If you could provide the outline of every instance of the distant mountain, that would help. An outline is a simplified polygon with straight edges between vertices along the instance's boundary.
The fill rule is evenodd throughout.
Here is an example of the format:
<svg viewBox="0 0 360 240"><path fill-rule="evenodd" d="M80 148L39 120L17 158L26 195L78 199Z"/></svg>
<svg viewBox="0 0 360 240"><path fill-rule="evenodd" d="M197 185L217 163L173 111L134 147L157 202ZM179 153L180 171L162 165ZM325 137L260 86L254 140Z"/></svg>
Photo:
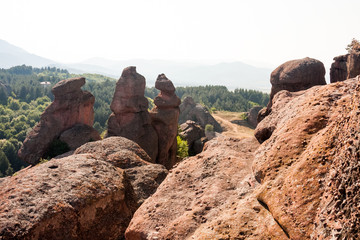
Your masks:
<svg viewBox="0 0 360 240"><path fill-rule="evenodd" d="M240 62L234 62L214 64L205 64L193 62L181 61L153 60L136 59L130 60L118 61L100 58L92 58L79 63L67 64L58 63L54 61L32 54L3 40L0 40L0 68L7 68L18 65L30 65L35 67L50 66L66 69L70 72L79 74L86 73L95 73L104 75L118 79L126 66L136 66L139 73L146 77L147 82L147 86L154 86L158 74L165 73L170 80L177 86L224 85L230 90L237 88L254 89L269 92L271 87L269 80L271 69L265 68L259 68Z"/></svg>
<svg viewBox="0 0 360 240"><path fill-rule="evenodd" d="M51 64L55 64L55 61L48 59L29 53L24 50L9 43L5 41L0 39L0 67L3 68L8 68L13 66L25 64L26 65L30 65L36 67L40 67L47 66Z"/></svg>
<svg viewBox="0 0 360 240"><path fill-rule="evenodd" d="M119 77L123 69L128 66L137 66L137 71L146 77L148 86L153 86L158 74L165 73L169 79L173 81L176 86L188 86L211 85L223 85L227 87L231 90L238 88L255 89L265 91L269 91L271 87L269 80L270 74L272 70L267 68L259 68L240 62L221 63L212 65L187 62L156 60L148 60L138 59L122 61L116 61L99 58L93 58L80 63L88 68L91 66L102 67L97 69L100 72L106 72ZM73 65L80 70L81 65Z"/></svg>

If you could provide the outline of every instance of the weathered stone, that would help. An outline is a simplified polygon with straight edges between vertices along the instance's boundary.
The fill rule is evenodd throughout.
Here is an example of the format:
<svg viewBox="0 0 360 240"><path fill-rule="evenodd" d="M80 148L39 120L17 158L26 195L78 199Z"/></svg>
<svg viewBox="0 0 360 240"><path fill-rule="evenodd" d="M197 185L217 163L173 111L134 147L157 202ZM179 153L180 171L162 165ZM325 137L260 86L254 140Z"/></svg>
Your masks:
<svg viewBox="0 0 360 240"><path fill-rule="evenodd" d="M140 145L148 154L151 158L153 163L155 162L158 154L158 137L154 129L151 124L151 120L147 110L148 106L148 100L144 97L145 85L145 78L136 72L136 67L129 67L124 69L122 74L116 85L114 96L110 107L113 112L110 116L108 122L108 126L107 137L114 136L121 136L132 140Z"/></svg>
<svg viewBox="0 0 360 240"><path fill-rule="evenodd" d="M82 124L92 126L94 119L94 112L93 107L95 99L93 95L86 91L82 91L80 87L85 84L85 78L74 78L72 79L64 80L57 83L52 90L55 96L54 101L45 110L41 117L40 121L28 135L23 144L18 154L21 159L33 165L37 164L39 160L45 153L52 142L59 137L62 132L72 127L76 124Z"/></svg>
<svg viewBox="0 0 360 240"><path fill-rule="evenodd" d="M277 94L274 98L271 114L257 125L256 132L268 132L267 137L262 139L263 143L256 151L253 168L256 178L261 184L256 191L258 200L262 202L268 208L272 215L287 233L290 239L334 239L334 235L340 239L356 239L360 237L359 218L355 216L360 210L359 196L354 186L360 182L358 177L351 176L359 176L358 164L359 160L360 104L360 83L356 78L324 86L317 86L306 91L294 93L283 91Z"/></svg>
<svg viewBox="0 0 360 240"><path fill-rule="evenodd" d="M354 51L349 54L343 55L336 57L333 59L334 61L331 66L330 73L330 82L332 83L340 81L343 81L347 79L356 77L356 76L360 75L360 52L359 52Z"/></svg>
<svg viewBox="0 0 360 240"><path fill-rule="evenodd" d="M218 132L222 132L222 129L220 125L213 117L208 111L207 109L199 104L196 104L192 98L190 97L186 97L183 102L180 106L180 109L179 124L185 123L187 120L191 120L195 122L204 128L208 124L212 125L214 127L214 131Z"/></svg>
<svg viewBox="0 0 360 240"><path fill-rule="evenodd" d="M180 127L181 131L180 136L187 141L189 149L189 154L191 155L195 155L201 152L203 147L203 142L200 140L205 136L205 132L203 128L199 125L194 122L194 121L189 120L184 123L180 125Z"/></svg>
<svg viewBox="0 0 360 240"><path fill-rule="evenodd" d="M135 192L137 203L139 205L147 198L154 193L166 176L168 172L164 166L159 164L151 164L151 159L143 149L139 145L132 141L122 137L110 137L103 140L95 142L90 142L83 145L75 151L75 154L92 154L96 159L108 162L115 166L125 170L127 176Z"/></svg>
<svg viewBox="0 0 360 240"><path fill-rule="evenodd" d="M178 122L180 111L179 106L181 102L179 98L175 94L175 88L170 80L166 78L165 74L160 74L156 80L155 87L160 90L159 95L155 98L154 103L156 106L152 109L150 113L153 126L157 133L159 141L158 146L159 146L158 155L156 162L162 164L169 170L177 161L176 155L177 145L177 141L176 139L178 126Z"/></svg>
<svg viewBox="0 0 360 240"><path fill-rule="evenodd" d="M18 172L16 176L9 177L0 183L0 238L4 240L11 239L50 239L54 240L71 239L117 239L121 238L137 206L134 194L131 186L128 182L124 171L103 161L99 161L88 155L75 155L60 159L54 159L45 163Z"/></svg>
<svg viewBox="0 0 360 240"><path fill-rule="evenodd" d="M247 120L250 125L255 128L256 127L258 122L257 119L259 112L262 108L263 107L257 106L253 107L252 107L249 111Z"/></svg>
<svg viewBox="0 0 360 240"><path fill-rule="evenodd" d="M261 111L258 117L258 123L268 115L271 113L271 109L273 102L274 97L279 91L286 90L290 92L295 92L305 90L318 85L326 85L325 76L325 69L323 64L321 61L307 57L302 59L292 60L284 63L275 69L271 74L270 81L272 85L269 102L266 109Z"/></svg>
<svg viewBox="0 0 360 240"><path fill-rule="evenodd" d="M235 139L219 137L207 143L204 151L198 155L182 161L177 167L173 169L154 195L145 201L135 214L126 232L126 239L222 239L266 239L270 237L277 239L286 239L286 236L267 210L254 198L250 197L257 182L251 177L251 164L254 152L258 145L255 139Z"/></svg>
<svg viewBox="0 0 360 240"><path fill-rule="evenodd" d="M74 150L87 142L100 140L101 138L99 134L94 128L87 125L81 124L77 124L71 128L61 133L59 139L67 144L71 150Z"/></svg>

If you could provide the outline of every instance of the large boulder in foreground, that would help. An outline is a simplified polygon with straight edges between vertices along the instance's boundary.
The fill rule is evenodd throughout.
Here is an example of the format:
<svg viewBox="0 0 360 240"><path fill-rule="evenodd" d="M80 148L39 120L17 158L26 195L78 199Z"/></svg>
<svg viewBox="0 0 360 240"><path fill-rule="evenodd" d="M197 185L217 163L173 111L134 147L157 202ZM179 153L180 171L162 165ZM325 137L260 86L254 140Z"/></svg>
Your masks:
<svg viewBox="0 0 360 240"><path fill-rule="evenodd" d="M257 119L258 123L268 115L269 115L272 110L273 99L276 94L282 90L286 90L290 92L296 92L308 89L314 86L321 85L326 85L325 76L325 69L323 64L321 61L311 58L305 57L307 58L293 60L286 62L282 64L274 70L271 74L270 81L272 85L270 95L270 99L266 109L260 110Z"/></svg>
<svg viewBox="0 0 360 240"><path fill-rule="evenodd" d="M137 202L139 206L143 201L154 193L160 184L165 178L168 172L164 166L160 164L154 164L150 163L152 160L147 154L139 145L132 141L122 137L110 137L103 140L95 142L90 142L78 148L73 154L90 154L97 159L105 161L112 164L114 166L125 170L125 172L135 192Z"/></svg>
<svg viewBox="0 0 360 240"><path fill-rule="evenodd" d="M113 113L110 116L108 120L108 126L107 137L114 136L119 136L127 138L137 143L145 150L152 160L152 162L155 162L158 154L158 137L156 132L151 124L151 119L147 109L148 109L148 100L144 97L145 89L145 78L136 72L136 67L126 67L123 71L119 80L117 81L113 99L110 107Z"/></svg>
<svg viewBox="0 0 360 240"><path fill-rule="evenodd" d="M357 78L324 86L318 86L303 92L291 93L287 91L282 91L275 96L272 111L264 120L259 123L255 132L255 136L263 136L264 143L257 150L253 167L255 177L261 184L256 191L258 199L264 204L291 239L360 239L360 221L358 216L360 209L359 193L357 189L360 183L359 161L360 143L359 139L360 125L360 83Z"/></svg>
<svg viewBox="0 0 360 240"><path fill-rule="evenodd" d="M176 96L175 92L175 88L173 84L164 74L160 74L155 82L155 86L160 92L154 100L155 107L151 110L150 114L153 126L157 133L159 142L158 143L158 154L156 162L163 165L169 170L176 162L177 142L176 138L178 129L178 122L180 111L179 107L181 100Z"/></svg>
<svg viewBox="0 0 360 240"><path fill-rule="evenodd" d="M257 127L256 131L268 132L259 148L254 139L244 139L240 140L217 138L207 143L203 152L181 162L172 170L153 196L147 199L134 215L125 234L127 239L291 239L299 240L306 239L360 239L360 205L358 189L360 183L359 156L360 148L360 82L356 79L352 79L325 86L317 86L302 92L281 91L275 96L272 112Z"/></svg>
<svg viewBox="0 0 360 240"><path fill-rule="evenodd" d="M40 158L44 155L53 141L59 137L61 133L77 124L83 124L92 127L94 119L94 113L93 106L96 98L89 92L81 90L81 88L85 83L85 78L73 78L71 79L63 80L59 82L51 89L55 97L54 101L47 107L41 117L40 121L27 136L21 148L18 153L19 157L30 164L34 165L38 163Z"/></svg>
<svg viewBox="0 0 360 240"><path fill-rule="evenodd" d="M333 59L334 61L331 66L330 73L330 82L332 83L340 81L343 81L347 79L356 77L356 76L360 75L360 52L358 51L352 51L351 53L344 55L338 56Z"/></svg>
<svg viewBox="0 0 360 240"><path fill-rule="evenodd" d="M208 123L214 127L214 131L218 132L222 132L222 129L220 125L213 117L208 111L207 109L200 104L196 104L192 98L190 97L186 97L180 106L180 109L179 124L185 123L187 120L191 120L195 122L205 129L205 127Z"/></svg>
<svg viewBox="0 0 360 240"><path fill-rule="evenodd" d="M117 239L121 238L137 206L136 199L131 186L127 179L124 171L104 161L99 161L90 155L84 154L60 159L54 159L45 163L20 171L15 176L9 177L0 183L0 235L2 240L11 239L46 239L50 240L77 239Z"/></svg>
<svg viewBox="0 0 360 240"><path fill-rule="evenodd" d="M251 166L255 149L259 146L254 138L238 139L220 137L208 142L203 152L194 157L189 158L179 163L177 167L172 170L153 196L145 201L135 214L125 234L126 238L130 240L143 239L170 239L174 240L193 239L266 239L271 238L276 239L286 239L286 236L267 210L254 198L250 197L256 185L256 181L252 176Z"/></svg>

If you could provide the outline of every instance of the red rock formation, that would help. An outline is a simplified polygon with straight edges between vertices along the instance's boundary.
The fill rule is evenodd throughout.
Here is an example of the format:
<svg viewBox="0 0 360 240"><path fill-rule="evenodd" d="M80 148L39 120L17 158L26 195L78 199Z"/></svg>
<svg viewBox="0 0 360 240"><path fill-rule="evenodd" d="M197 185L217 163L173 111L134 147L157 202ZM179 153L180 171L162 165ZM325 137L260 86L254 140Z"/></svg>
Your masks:
<svg viewBox="0 0 360 240"><path fill-rule="evenodd" d="M178 120L180 111L179 106L181 102L179 98L175 95L175 88L173 84L164 74L160 74L157 79L155 83L155 88L159 89L160 91L159 95L154 99L154 103L156 106L152 109L150 113L153 126L157 133L159 139L158 146L158 154L156 162L162 164L169 170L176 162L177 140L176 140L178 125Z"/></svg>
<svg viewBox="0 0 360 240"><path fill-rule="evenodd" d="M273 103L273 99L276 93L280 91L285 90L292 92L295 92L308 89L314 86L321 85L326 85L325 76L325 69L323 63L318 60L306 57L308 58L293 60L284 63L275 69L271 74L270 81L272 85L269 102L267 106L266 110L260 110L257 119L258 123L267 116L271 112L271 108Z"/></svg>
<svg viewBox="0 0 360 240"><path fill-rule="evenodd" d="M262 136L261 141L265 141L257 151L253 168L256 177L261 184L257 191L257 198L266 206L277 221L292 239L358 239L360 235L359 220L357 216L360 210L359 195L355 186L360 183L358 171L359 154L360 90L360 83L356 78L322 87L315 87L304 92L292 93L285 91L281 92L275 96L271 114L258 125L255 136Z"/></svg>
<svg viewBox="0 0 360 240"><path fill-rule="evenodd" d="M184 123L188 120L191 120L195 122L204 128L208 124L212 125L214 127L214 131L218 132L222 132L222 129L220 125L204 107L199 104L196 104L192 98L190 97L186 97L180 106L180 111L179 122L180 124Z"/></svg>
<svg viewBox="0 0 360 240"><path fill-rule="evenodd" d="M100 140L101 138L99 134L94 128L87 125L81 124L76 124L71 128L61 133L59 137L60 140L68 145L71 150L75 150L76 149L87 142Z"/></svg>
<svg viewBox="0 0 360 240"><path fill-rule="evenodd" d="M260 110L262 110L262 107L258 106L254 106L256 107L252 107L249 111L247 116L247 120L250 125L255 128L257 125L257 118Z"/></svg>
<svg viewBox="0 0 360 240"><path fill-rule="evenodd" d="M42 157L53 140L59 137L62 132L72 127L76 124L82 124L92 126L94 118L94 112L93 107L95 99L93 95L86 91L82 91L81 88L85 83L85 78L74 78L65 80L59 82L53 87L52 91L55 97L54 101L51 104L44 112L41 117L40 121L28 135L23 144L18 154L21 159L33 165L38 163L39 159Z"/></svg>
<svg viewBox="0 0 360 240"><path fill-rule="evenodd" d="M86 154L84 153L92 154L96 159L106 161L119 168L124 169L129 180L135 192L136 198L139 205L147 198L154 193L166 176L168 172L164 166L159 164L151 164L151 159L139 145L132 141L122 137L110 137L103 140L95 142L90 142L82 146L75 151L74 154Z"/></svg>
<svg viewBox="0 0 360 240"><path fill-rule="evenodd" d="M18 172L16 176L7 178L0 183L0 236L1 240L20 239L34 240L41 239L61 240L66 239L116 239L121 238L137 206L134 194L123 170L116 168L109 163L95 159L91 155L76 155L60 159L54 159L48 162Z"/></svg>
<svg viewBox="0 0 360 240"><path fill-rule="evenodd" d="M156 190L168 173L163 165L148 163L151 159L140 146L130 140L120 137L111 137L100 141L86 143L76 150L74 155L58 159L53 159L49 161L21 171L14 176L0 179L0 239L122 239L125 229L137 207Z"/></svg>
<svg viewBox="0 0 360 240"><path fill-rule="evenodd" d="M184 123L180 125L180 127L181 131L179 135L184 139L187 141L189 149L189 154L193 156L201 152L203 148L203 142L206 142L205 133L204 129L199 125L194 122L194 121L189 120Z"/></svg>
<svg viewBox="0 0 360 240"><path fill-rule="evenodd" d="M360 239L360 222L359 218L360 204L358 190L360 182L359 174L360 148L359 134L360 130L360 83L356 78L325 86L316 86L305 91L296 92L282 91L274 96L272 111L257 127L256 132L266 133L259 148L252 139L236 140L218 138L208 142L203 152L196 156L185 160L172 170L153 196L147 199L137 211L130 223L125 235L127 239L296 239Z"/></svg>
<svg viewBox="0 0 360 240"><path fill-rule="evenodd" d="M108 129L107 136L121 136L132 140L140 145L145 150L154 163L158 154L158 138L156 132L152 126L150 116L147 109L148 107L148 100L144 97L145 85L145 78L136 72L136 67L129 67L124 69L122 74L116 85L114 96L110 107L113 113L110 116L108 122Z"/></svg>
<svg viewBox="0 0 360 240"><path fill-rule="evenodd" d="M266 239L271 237L275 239L286 239L286 236L267 210L254 198L250 197L254 189L256 182L251 173L251 166L254 150L259 146L254 138L243 140L219 137L207 143L204 151L198 155L185 160L172 170L154 195L144 202L135 214L126 232L126 239L134 240L139 239L231 239Z"/></svg>
<svg viewBox="0 0 360 240"><path fill-rule="evenodd" d="M360 52L359 52L354 51L349 54L343 55L336 57L333 59L334 61L331 66L330 73L330 81L331 83L336 82L355 77L360 74Z"/></svg>

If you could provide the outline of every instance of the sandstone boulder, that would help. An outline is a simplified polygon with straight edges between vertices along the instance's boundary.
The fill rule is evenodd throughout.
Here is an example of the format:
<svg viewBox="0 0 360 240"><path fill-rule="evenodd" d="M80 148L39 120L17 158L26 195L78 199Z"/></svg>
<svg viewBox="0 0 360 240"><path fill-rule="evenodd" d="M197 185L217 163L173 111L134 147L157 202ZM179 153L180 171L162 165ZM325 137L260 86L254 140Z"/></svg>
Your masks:
<svg viewBox="0 0 360 240"><path fill-rule="evenodd" d="M356 76L360 75L360 52L352 51L351 53L344 55L339 56L334 58L334 61L331 66L330 73L330 81L331 83L341 81L343 81L347 79L356 77Z"/></svg>
<svg viewBox="0 0 360 240"><path fill-rule="evenodd" d="M248 115L248 116L247 120L250 125L255 128L256 127L258 122L257 119L258 115L260 110L262 110L262 107L258 106L254 106L256 107L253 107L249 110Z"/></svg>
<svg viewBox="0 0 360 240"><path fill-rule="evenodd" d="M181 102L179 98L175 95L175 88L172 83L164 74L160 74L157 79L155 83L155 87L160 90L159 94L154 100L155 107L150 112L152 124L157 133L158 137L158 154L156 162L162 164L169 170L176 162L177 140L176 140L178 125L178 120L180 111L179 106Z"/></svg>
<svg viewBox="0 0 360 240"><path fill-rule="evenodd" d="M213 117L208 111L207 109L199 104L196 104L192 98L190 97L186 97L180 106L180 109L179 124L185 123L187 120L191 120L195 122L201 126L203 129L208 124L212 125L214 127L214 131L218 132L222 132L222 129L220 125Z"/></svg>
<svg viewBox="0 0 360 240"><path fill-rule="evenodd" d="M256 191L257 197L287 233L290 239L358 239L360 235L359 220L357 216L360 210L359 195L355 189L360 182L358 164L360 159L359 155L360 109L360 83L356 78L324 86L318 86L303 92L291 93L287 91L282 91L275 96L272 111L257 127L255 136L262 132L268 135L262 139L263 143L256 151L253 169L256 178L261 184Z"/></svg>
<svg viewBox="0 0 360 240"><path fill-rule="evenodd" d="M16 176L9 177L0 183L0 238L4 240L9 239L47 239L51 240L76 239L118 239L123 237L124 231L137 207L135 197L131 186L128 182L124 171L104 161L99 161L91 156L86 155L75 155L65 158L52 160L47 162L18 172Z"/></svg>
<svg viewBox="0 0 360 240"><path fill-rule="evenodd" d="M126 239L170 239L174 240L179 239L267 239L271 237L275 239L286 239L287 237L276 223L269 212L254 198L250 198L255 187L256 182L251 173L251 164L254 152L258 145L255 139L251 138L242 140L220 137L206 144L205 150L197 156L186 159L173 169L154 195L145 201L135 214L126 232Z"/></svg>
<svg viewBox="0 0 360 240"><path fill-rule="evenodd" d="M145 78L136 72L136 67L129 67L124 69L120 78L116 84L116 87L113 99L110 107L113 113L110 116L108 120L108 128L107 137L114 136L121 136L129 139L137 143L145 150L152 160L152 162L155 162L158 154L158 137L156 132L151 124L151 119L147 109L148 107L148 100L144 97L145 85Z"/></svg>
<svg viewBox="0 0 360 240"><path fill-rule="evenodd" d="M94 112L93 107L95 99L93 95L89 92L80 90L85 83L85 78L74 78L65 80L59 82L53 87L52 91L55 97L54 101L47 107L41 117L40 121L28 135L18 153L19 157L23 160L33 165L37 164L39 160L45 153L52 142L59 137L62 132L71 128L76 124L83 124L91 127L93 125L94 117Z"/></svg>
<svg viewBox="0 0 360 240"><path fill-rule="evenodd" d="M203 143L202 143L201 139L205 137L205 130L199 125L194 122L194 121L189 120L184 123L180 125L180 127L181 131L180 136L187 141L189 149L189 154L191 155L195 155L201 152L203 147Z"/></svg>
<svg viewBox="0 0 360 240"><path fill-rule="evenodd" d="M125 170L126 175L135 192L136 200L139 205L147 198L153 194L161 183L165 178L168 172L164 166L159 164L151 164L151 159L143 149L139 145L132 141L122 137L110 137L103 140L87 143L78 148L73 154L90 154L96 159L108 162L114 166Z"/></svg>
<svg viewBox="0 0 360 240"><path fill-rule="evenodd" d="M314 86L321 85L326 85L325 76L325 70L324 66L322 62L318 60L306 57L302 59L292 60L284 63L275 69L271 74L270 81L272 85L269 102L266 109L259 112L258 119L258 123L268 115L269 115L272 110L273 98L279 91L286 90L290 92L295 92L308 89Z"/></svg>
<svg viewBox="0 0 360 240"><path fill-rule="evenodd" d="M100 140L101 138L99 134L94 128L87 125L81 124L76 124L71 128L62 132L59 138L62 142L64 142L68 145L71 150L74 150L87 142Z"/></svg>

